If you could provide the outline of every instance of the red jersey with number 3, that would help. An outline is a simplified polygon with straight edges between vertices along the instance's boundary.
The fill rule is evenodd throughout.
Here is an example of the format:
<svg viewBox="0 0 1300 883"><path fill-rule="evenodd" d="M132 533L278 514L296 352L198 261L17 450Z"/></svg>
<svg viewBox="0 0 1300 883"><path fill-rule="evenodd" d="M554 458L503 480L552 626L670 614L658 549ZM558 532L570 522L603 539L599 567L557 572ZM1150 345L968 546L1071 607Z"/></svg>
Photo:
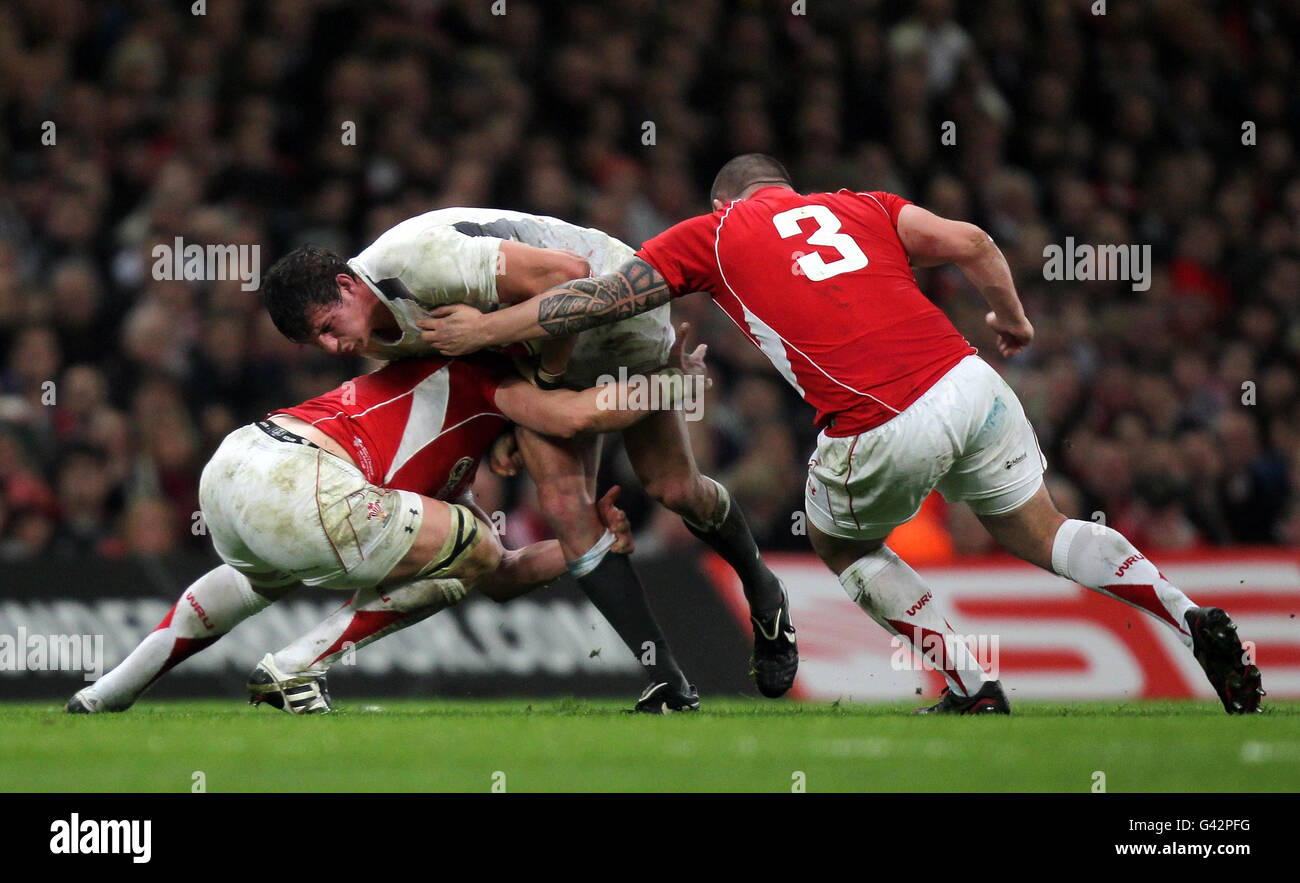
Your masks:
<svg viewBox="0 0 1300 883"><path fill-rule="evenodd" d="M510 422L495 405L496 386L514 371L510 362L497 354L483 353L464 358L424 357L396 361L371 374L358 377L321 396L272 414L288 414L311 424L344 447L370 484L409 491L440 499L453 499L472 483L480 458Z"/></svg>
<svg viewBox="0 0 1300 883"><path fill-rule="evenodd" d="M918 288L896 228L898 213L909 201L887 192L840 192L805 195L780 187L768 187L715 213L686 220L645 243L637 255L663 274L676 295L705 291L768 357L782 375L817 412L816 423L832 436L850 436L884 423L910 405L962 359L977 352Z"/></svg>

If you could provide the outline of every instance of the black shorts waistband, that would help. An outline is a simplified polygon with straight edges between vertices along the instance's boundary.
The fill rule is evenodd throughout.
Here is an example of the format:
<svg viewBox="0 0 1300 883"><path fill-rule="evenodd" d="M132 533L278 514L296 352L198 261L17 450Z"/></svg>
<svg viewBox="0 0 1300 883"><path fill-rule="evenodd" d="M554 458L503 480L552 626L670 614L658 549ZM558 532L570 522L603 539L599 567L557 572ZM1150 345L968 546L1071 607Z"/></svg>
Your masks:
<svg viewBox="0 0 1300 883"><path fill-rule="evenodd" d="M318 446L306 439L270 421L262 420L254 424L266 434L279 441L318 448Z"/></svg>

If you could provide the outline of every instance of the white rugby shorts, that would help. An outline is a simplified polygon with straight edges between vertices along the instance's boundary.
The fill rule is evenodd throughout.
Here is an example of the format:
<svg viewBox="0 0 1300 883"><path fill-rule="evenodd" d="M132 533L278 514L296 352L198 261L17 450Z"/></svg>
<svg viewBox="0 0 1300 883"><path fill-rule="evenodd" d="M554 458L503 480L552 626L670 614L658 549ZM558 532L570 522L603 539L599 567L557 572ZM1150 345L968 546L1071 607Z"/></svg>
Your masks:
<svg viewBox="0 0 1300 883"><path fill-rule="evenodd" d="M895 527L912 519L935 487L950 502L965 501L977 515L1002 515L1021 506L1038 490L1047 464L1017 396L992 367L973 354L962 360L904 411L883 424L857 435L837 438L821 434L809 467L804 503L810 521L823 533L845 539L874 539L886 537Z"/></svg>
<svg viewBox="0 0 1300 883"><path fill-rule="evenodd" d="M204 469L200 481L200 506L214 547L223 560L261 586L283 585L296 581L332 589L353 590L379 585L409 551L423 522L423 504L418 494L372 486L354 465L315 446L277 439L253 423L229 434Z"/></svg>
<svg viewBox="0 0 1300 883"><path fill-rule="evenodd" d="M628 375L649 374L665 366L675 339L669 305L665 304L654 309L611 324L594 327L580 333L564 376L565 386L582 389L594 386L602 375L609 375L618 379L620 366L626 368Z"/></svg>

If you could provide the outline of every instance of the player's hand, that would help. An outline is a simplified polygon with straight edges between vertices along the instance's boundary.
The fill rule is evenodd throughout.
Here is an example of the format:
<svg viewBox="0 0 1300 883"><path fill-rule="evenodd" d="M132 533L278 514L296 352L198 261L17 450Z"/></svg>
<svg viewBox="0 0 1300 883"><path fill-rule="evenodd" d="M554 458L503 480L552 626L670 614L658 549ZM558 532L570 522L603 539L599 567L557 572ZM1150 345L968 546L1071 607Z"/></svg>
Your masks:
<svg viewBox="0 0 1300 883"><path fill-rule="evenodd" d="M705 358L707 351L707 344L701 344L692 351L687 352L688 340L691 329L690 323L684 322L679 325L677 335L669 356L668 366L681 369L686 375L697 375L705 378L705 388L712 387L712 380L707 377L707 369Z"/></svg>
<svg viewBox="0 0 1300 883"><path fill-rule="evenodd" d="M548 250L562 253L572 258L585 263L589 263L591 259L590 256L585 256L569 249L552 248ZM594 276L594 270L592 274Z"/></svg>
<svg viewBox="0 0 1300 883"><path fill-rule="evenodd" d="M995 312L989 312L986 316L986 322L997 334L997 346L999 351L1005 359L1020 353L1032 341L1034 334L1033 326L1023 314L1017 318L1009 319L999 317Z"/></svg>
<svg viewBox="0 0 1300 883"><path fill-rule="evenodd" d="M429 317L417 319L416 323L422 330L421 339L446 356L461 356L481 349L490 344L483 329L483 314L473 307L465 304L455 304L436 308Z"/></svg>
<svg viewBox="0 0 1300 883"><path fill-rule="evenodd" d="M524 466L522 456L512 429L498 436L491 446L488 460L491 471L495 474L502 477L512 477L517 475Z"/></svg>
<svg viewBox="0 0 1300 883"><path fill-rule="evenodd" d="M619 554L633 554L635 543L630 524L625 512L616 506L615 502L622 491L620 486L614 485L602 496L597 505L599 517L604 525L615 534L615 541L610 551Z"/></svg>

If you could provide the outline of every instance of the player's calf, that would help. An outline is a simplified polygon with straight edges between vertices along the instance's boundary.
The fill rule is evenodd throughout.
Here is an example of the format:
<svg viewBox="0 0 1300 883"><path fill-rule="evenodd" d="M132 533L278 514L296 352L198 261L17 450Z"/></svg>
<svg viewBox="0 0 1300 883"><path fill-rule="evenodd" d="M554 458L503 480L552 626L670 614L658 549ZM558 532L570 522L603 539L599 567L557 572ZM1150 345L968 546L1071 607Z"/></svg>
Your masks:
<svg viewBox="0 0 1300 883"><path fill-rule="evenodd" d="M1003 546L1022 558L1070 580L1143 611L1173 629L1186 646L1192 650L1229 714L1257 711L1263 694L1259 669L1246 656L1233 624L1225 612L1216 608L1201 608L1168 580L1158 568L1122 534L1102 524L1066 518L1057 511L1044 487L1040 487L1033 497L1015 511L999 516L980 516L983 523Z"/></svg>
<svg viewBox="0 0 1300 883"><path fill-rule="evenodd" d="M690 532L716 552L734 569L741 580L746 598L750 605L751 617L767 623L777 617L783 604L783 591L780 581L764 562L741 509L735 502L726 488L712 478L699 476L701 484L707 488L710 484L715 490L715 502L707 512L683 513L683 521ZM701 495L695 494L692 499L699 499Z"/></svg>
<svg viewBox="0 0 1300 883"><path fill-rule="evenodd" d="M528 469L537 485L539 504L559 540L567 569L585 595L617 633L654 683L667 683L675 689L685 689L689 684L652 612L640 580L627 555L613 552L617 537L602 522L590 493L588 475L594 475L596 451L590 438L563 443L524 429L515 432Z"/></svg>
<svg viewBox="0 0 1300 883"><path fill-rule="evenodd" d="M999 543L1022 559L1142 610L1174 629L1190 649L1193 640L1183 618L1196 605L1162 575L1156 567L1120 533L1102 524L1066 518L1055 508L1044 485L1039 487L1032 497L1014 511L997 515L980 515L980 520Z"/></svg>
<svg viewBox="0 0 1300 883"><path fill-rule="evenodd" d="M904 642L930 666L941 672L947 683L948 704L970 700L985 695L987 684L994 681L965 641L955 634L942 607L942 602L914 570L879 539L854 540L829 535L814 525L809 535L814 549L837 575L847 595L881 626Z"/></svg>
<svg viewBox="0 0 1300 883"><path fill-rule="evenodd" d="M743 514L723 485L696 472L693 481L681 477L662 479L657 483L661 502L680 513L688 530L722 557L737 573L750 608L754 647L750 663L757 687L764 696L774 698L784 695L792 687L798 668L798 650L787 597L780 581L763 560Z"/></svg>
<svg viewBox="0 0 1300 883"><path fill-rule="evenodd" d="M461 601L467 593L467 587L461 580L415 580L395 585L360 590L316 626L269 657L279 671L302 677L313 677L325 674L336 661L358 651L384 636L409 627ZM250 690L257 680L250 678Z"/></svg>
<svg viewBox="0 0 1300 883"><path fill-rule="evenodd" d="M740 508L722 484L700 473L691 450L682 412L666 411L653 414L623 432L628 458L648 494L667 508L681 516L688 530L712 549L735 570L740 579L754 618L770 625L777 616L783 597L780 582L764 563Z"/></svg>
<svg viewBox="0 0 1300 883"><path fill-rule="evenodd" d="M244 620L296 587L296 583L273 587L254 587L248 578L228 565L222 565L208 572L189 586L158 625L121 663L90 686L78 692L65 706L68 713L94 713L123 711L130 707L154 682L179 663L209 646Z"/></svg>

